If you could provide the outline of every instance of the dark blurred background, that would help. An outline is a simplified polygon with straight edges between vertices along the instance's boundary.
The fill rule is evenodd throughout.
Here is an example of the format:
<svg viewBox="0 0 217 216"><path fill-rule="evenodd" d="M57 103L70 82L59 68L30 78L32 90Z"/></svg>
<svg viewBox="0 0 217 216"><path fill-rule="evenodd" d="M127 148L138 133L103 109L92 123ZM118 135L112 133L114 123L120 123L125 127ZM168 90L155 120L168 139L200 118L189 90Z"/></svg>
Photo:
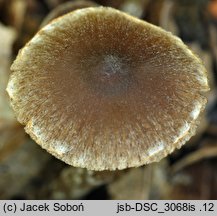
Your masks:
<svg viewBox="0 0 217 216"><path fill-rule="evenodd" d="M72 1L60 0L0 0L0 199L217 199L217 94L216 90L217 72L217 0L97 0L92 2L83 0ZM8 98L5 90L10 72L10 66L19 51L34 35L41 27L57 16L75 9L96 5L111 6L144 20L159 26L168 31L180 37L203 61L207 69L210 82L211 90L207 95L208 99L208 104L197 133L186 145L158 163L154 163L143 167L111 172L107 171L95 172L84 169L71 167L52 156L32 141L24 131L23 127L17 122L9 105Z"/></svg>

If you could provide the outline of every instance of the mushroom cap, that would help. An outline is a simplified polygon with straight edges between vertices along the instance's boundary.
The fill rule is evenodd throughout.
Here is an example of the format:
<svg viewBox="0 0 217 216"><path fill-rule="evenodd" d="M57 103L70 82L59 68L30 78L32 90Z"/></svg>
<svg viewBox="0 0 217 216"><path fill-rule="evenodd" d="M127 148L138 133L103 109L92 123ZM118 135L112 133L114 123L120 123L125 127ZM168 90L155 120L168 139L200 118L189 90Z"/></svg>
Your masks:
<svg viewBox="0 0 217 216"><path fill-rule="evenodd" d="M40 30L33 38L20 52L11 68L12 72L7 90L11 99L11 103L19 122L26 125L25 130L35 141L54 156L71 165L96 170L113 170L139 166L153 162L158 161L181 146L195 134L199 116L206 103L204 92L209 90L206 71L200 60L184 45L180 39L158 27L111 8L98 7L77 10L55 20Z"/></svg>

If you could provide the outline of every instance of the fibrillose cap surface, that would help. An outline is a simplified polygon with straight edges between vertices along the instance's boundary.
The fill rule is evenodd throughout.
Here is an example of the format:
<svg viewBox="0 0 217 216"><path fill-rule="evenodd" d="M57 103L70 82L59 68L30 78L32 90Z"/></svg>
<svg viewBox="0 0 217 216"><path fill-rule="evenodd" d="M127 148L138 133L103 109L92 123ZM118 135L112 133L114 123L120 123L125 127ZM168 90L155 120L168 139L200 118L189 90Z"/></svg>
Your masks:
<svg viewBox="0 0 217 216"><path fill-rule="evenodd" d="M93 170L113 170L139 166L153 162L158 161L184 144L195 132L198 122L198 118L206 103L203 93L209 90L206 71L200 60L176 37L160 28L111 8L98 7L100 8L88 8L75 11L55 20L38 32L33 38L20 52L11 69L13 71L7 89L11 99L11 103L18 119L22 124L26 125L25 130L36 142L53 155L71 165L78 167L83 167Z"/></svg>

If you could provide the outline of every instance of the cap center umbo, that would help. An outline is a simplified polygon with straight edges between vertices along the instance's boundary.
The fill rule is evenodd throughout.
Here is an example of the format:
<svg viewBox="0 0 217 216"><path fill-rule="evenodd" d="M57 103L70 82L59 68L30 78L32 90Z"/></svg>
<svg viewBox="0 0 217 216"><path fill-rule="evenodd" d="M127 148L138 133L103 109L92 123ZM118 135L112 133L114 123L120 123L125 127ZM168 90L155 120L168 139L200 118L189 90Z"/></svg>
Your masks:
<svg viewBox="0 0 217 216"><path fill-rule="evenodd" d="M113 54L108 54L100 57L98 60L94 59L91 63L89 69L87 79L89 84L91 84L91 88L97 91L102 94L109 95L115 95L122 94L127 91L132 82L132 75L130 72L129 63L123 58Z"/></svg>

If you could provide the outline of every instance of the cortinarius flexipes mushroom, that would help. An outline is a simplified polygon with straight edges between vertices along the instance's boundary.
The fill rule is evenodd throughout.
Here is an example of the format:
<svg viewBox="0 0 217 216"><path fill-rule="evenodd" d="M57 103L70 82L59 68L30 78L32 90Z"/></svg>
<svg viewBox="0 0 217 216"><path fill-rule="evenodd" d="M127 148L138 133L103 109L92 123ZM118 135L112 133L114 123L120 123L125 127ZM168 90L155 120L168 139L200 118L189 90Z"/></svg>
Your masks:
<svg viewBox="0 0 217 216"><path fill-rule="evenodd" d="M33 38L21 51L11 68L12 74L7 89L11 99L11 103L18 119L22 124L26 125L25 129L35 141L53 155L71 165L96 170L111 170L137 166L157 161L183 145L195 132L199 115L204 108L207 99L202 94L209 89L205 69L200 60L176 37L158 27L152 25L114 9L101 7L77 10L55 20L38 32Z"/></svg>

